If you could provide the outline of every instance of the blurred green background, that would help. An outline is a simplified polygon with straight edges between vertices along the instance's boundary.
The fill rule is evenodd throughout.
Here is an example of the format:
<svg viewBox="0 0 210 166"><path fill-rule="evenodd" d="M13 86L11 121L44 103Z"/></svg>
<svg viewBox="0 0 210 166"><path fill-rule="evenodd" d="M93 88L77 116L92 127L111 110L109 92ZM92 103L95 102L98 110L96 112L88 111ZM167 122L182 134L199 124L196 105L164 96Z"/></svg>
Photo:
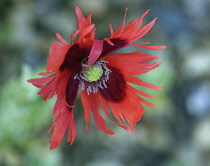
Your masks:
<svg viewBox="0 0 210 166"><path fill-rule="evenodd" d="M15 0L0 0L0 69L1 73L0 82L0 166L100 166L210 166L210 46L210 23L209 19L210 11L210 0L204 0ZM35 94L39 91L25 80L38 77L37 73L45 71L45 64L50 46L56 39L54 35L57 31L69 42L69 35L76 29L75 6L80 6L86 15L94 11L93 20L97 28L96 37L102 39L109 36L108 24L112 23L115 29L122 22L125 8L128 7L127 21L138 17L148 8L153 9L145 19L145 24L155 17L159 17L155 26L146 36L138 41L143 42L150 42L154 45L167 45L168 49L161 51L154 51L144 50L145 53L159 56L162 64L159 68L139 77L165 89L161 91L153 91L145 88L144 91L158 97L149 100L158 107L154 109L147 106L145 114L136 127L137 136L109 123L109 127L117 133L112 137L97 130L92 119L90 125L91 132L87 133L84 129L83 111L79 97L76 103L75 115L77 126L77 137L75 143L71 146L64 140L59 148L49 151L49 142L50 136L47 132L52 122L52 109L55 98L45 102L41 100L41 96ZM137 48L124 48L118 52L132 52Z"/></svg>

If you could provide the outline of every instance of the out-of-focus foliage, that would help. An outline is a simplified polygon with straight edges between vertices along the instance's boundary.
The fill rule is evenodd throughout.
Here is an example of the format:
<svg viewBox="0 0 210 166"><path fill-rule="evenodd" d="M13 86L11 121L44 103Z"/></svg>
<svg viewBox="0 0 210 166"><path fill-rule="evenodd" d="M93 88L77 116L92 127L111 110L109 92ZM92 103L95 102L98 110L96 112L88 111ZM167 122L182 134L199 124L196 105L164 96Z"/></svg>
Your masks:
<svg viewBox="0 0 210 166"><path fill-rule="evenodd" d="M34 166L41 165L58 166L62 156L54 152L48 153L48 144L45 143L48 142L49 136L48 137L47 132L49 125L51 112L50 111L54 101L45 102L41 102L41 98L36 95L37 89L29 85L26 81L29 78L34 76L31 72L27 66L23 65L22 73L18 78L17 76L10 79L3 87L1 91L0 98L0 132L0 165L6 165L10 166L23 165Z"/></svg>
<svg viewBox="0 0 210 166"><path fill-rule="evenodd" d="M0 0L0 69L1 73L0 82L0 166L58 166L70 165L93 166L128 166L206 166L210 165L210 72L210 27L209 16L210 0L164 0L160 1L146 0L60 0L35 0L20 0L16 1L6 0ZM154 51L142 50L146 53L160 57L159 61L163 63L160 67L142 76L137 77L163 88L163 91L155 91L141 87L140 89L158 97L149 100L158 107L154 109L146 107L146 113L136 127L136 136L108 122L109 127L117 133L112 137L97 130L92 118L90 124L90 133L85 132L85 127L82 107L79 98L76 103L75 112L77 127L77 137L75 142L71 147L67 142L63 141L60 147L50 152L48 143L50 136L47 132L52 123L51 112L55 99L43 102L40 96L36 95L37 89L25 81L37 77L37 72L43 72L49 48L55 39L54 35L57 31L69 42L69 36L76 28L76 18L74 10L75 6L80 6L86 15L93 11L93 22L97 24L96 38L109 37L108 23L112 23L115 29L122 21L125 8L128 7L127 20L137 18L148 8L152 9L149 15L145 18L144 23L148 22L155 17L159 17L154 28L144 37L140 41L144 42L151 41L153 45L167 45L168 49L161 51ZM136 51L136 48L129 47L119 51L128 52Z"/></svg>

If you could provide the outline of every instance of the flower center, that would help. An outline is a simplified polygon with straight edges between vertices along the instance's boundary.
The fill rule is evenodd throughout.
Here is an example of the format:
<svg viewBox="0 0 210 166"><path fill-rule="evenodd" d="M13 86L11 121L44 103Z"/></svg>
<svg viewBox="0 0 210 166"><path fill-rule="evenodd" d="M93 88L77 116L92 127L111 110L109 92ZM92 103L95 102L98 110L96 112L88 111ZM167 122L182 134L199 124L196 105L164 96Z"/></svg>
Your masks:
<svg viewBox="0 0 210 166"><path fill-rule="evenodd" d="M87 70L83 72L84 77L86 77L89 82L91 82L96 81L100 79L103 73L103 68L102 70L101 66L96 65L92 65L86 69Z"/></svg>
<svg viewBox="0 0 210 166"><path fill-rule="evenodd" d="M80 87L82 91L83 90L86 88L88 94L92 92L94 93L98 92L99 88L103 89L106 88L107 88L106 83L107 82L109 78L109 73L110 75L111 71L108 67L107 69L106 63L108 63L108 62L101 59L99 59L96 63L88 67L84 62L81 63L82 67L86 67L88 68L84 71L80 73L75 75L74 79L78 79L80 80L79 89Z"/></svg>

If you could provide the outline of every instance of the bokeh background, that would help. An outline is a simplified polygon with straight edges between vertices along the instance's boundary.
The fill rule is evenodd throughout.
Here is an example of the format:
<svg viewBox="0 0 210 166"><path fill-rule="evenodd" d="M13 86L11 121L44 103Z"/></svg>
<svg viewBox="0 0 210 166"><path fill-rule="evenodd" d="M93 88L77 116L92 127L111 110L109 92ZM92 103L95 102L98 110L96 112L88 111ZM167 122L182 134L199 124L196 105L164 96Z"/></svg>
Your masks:
<svg viewBox="0 0 210 166"><path fill-rule="evenodd" d="M15 0L0 0L0 130L0 166L110 166L210 166L210 23L209 19L210 11L210 0L204 0ZM145 114L136 127L136 135L115 126L109 122L109 127L117 133L113 136L107 135L98 130L92 119L90 125L91 132L87 133L84 129L83 111L79 97L76 104L77 137L75 143L71 146L64 140L59 148L49 151L49 142L50 136L47 132L52 122L51 113L55 98L45 102L41 100L41 96L35 94L39 91L26 81L27 79L36 78L38 72L44 72L46 59L52 42L56 40L54 35L57 31L69 42L69 36L76 28L75 6L80 6L86 15L94 11L93 20L97 28L97 38L102 39L109 36L108 24L112 23L115 30L122 21L125 9L128 6L127 21L138 17L148 8L153 9L145 19L145 24L155 17L159 17L155 26L146 36L138 41L142 42L149 41L154 45L168 45L167 50L155 51L144 50L145 53L158 56L163 64L158 68L140 77L145 80L165 89L161 91L155 91L148 89L143 90L158 97L150 100L158 108L150 108L145 106L146 110ZM136 48L128 48L118 51L129 52L135 51Z"/></svg>

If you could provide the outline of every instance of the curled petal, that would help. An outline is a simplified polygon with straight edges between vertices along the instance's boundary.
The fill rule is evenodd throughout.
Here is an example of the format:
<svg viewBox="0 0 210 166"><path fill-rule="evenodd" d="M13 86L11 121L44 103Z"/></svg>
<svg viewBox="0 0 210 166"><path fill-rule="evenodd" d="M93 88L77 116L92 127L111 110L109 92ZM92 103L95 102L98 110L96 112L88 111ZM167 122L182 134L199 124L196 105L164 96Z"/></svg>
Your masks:
<svg viewBox="0 0 210 166"><path fill-rule="evenodd" d="M95 63L95 62L99 57L101 54L103 46L103 41L101 40L94 40L91 50L89 56L87 64L89 66Z"/></svg>

